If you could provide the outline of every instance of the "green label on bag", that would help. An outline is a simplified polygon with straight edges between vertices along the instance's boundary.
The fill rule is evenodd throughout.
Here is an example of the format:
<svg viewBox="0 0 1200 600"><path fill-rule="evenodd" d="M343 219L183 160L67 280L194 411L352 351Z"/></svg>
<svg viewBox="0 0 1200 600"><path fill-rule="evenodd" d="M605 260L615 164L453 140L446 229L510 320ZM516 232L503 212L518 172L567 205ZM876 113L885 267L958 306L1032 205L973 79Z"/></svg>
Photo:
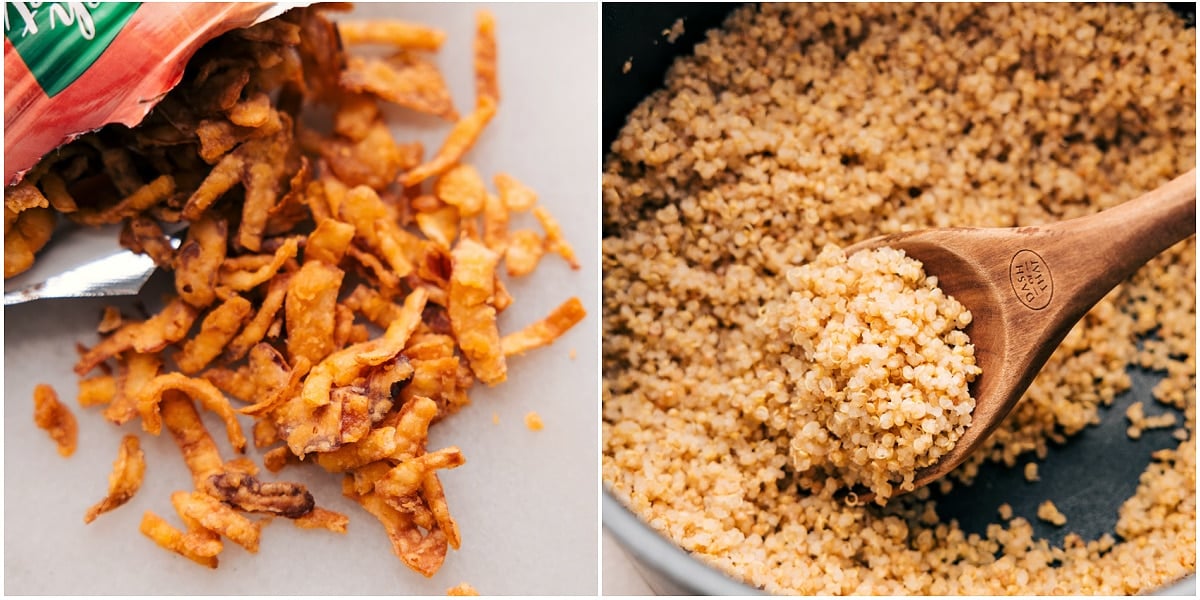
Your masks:
<svg viewBox="0 0 1200 600"><path fill-rule="evenodd" d="M53 97L70 85L97 60L142 3L104 2L6 2L5 35L47 95Z"/></svg>

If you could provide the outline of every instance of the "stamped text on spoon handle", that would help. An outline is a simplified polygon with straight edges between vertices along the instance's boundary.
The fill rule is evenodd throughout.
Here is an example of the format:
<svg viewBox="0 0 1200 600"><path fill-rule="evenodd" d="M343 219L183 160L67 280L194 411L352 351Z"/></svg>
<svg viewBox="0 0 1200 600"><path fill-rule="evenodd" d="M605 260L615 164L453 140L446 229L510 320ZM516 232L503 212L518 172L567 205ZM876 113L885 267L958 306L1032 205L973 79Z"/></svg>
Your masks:
<svg viewBox="0 0 1200 600"><path fill-rule="evenodd" d="M1030 250L1024 249L1017 252L1011 259L1009 269L1009 275L1012 288L1018 299L1027 307L1034 310L1040 310L1048 306L1054 291L1053 279L1049 268L1041 256Z"/></svg>

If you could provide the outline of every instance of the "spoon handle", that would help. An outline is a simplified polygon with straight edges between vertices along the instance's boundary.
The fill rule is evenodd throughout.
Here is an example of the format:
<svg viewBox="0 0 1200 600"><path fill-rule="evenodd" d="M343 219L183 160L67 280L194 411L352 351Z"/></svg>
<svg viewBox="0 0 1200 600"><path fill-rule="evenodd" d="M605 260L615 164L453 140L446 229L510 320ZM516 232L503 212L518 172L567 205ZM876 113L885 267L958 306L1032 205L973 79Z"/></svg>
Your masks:
<svg viewBox="0 0 1200 600"><path fill-rule="evenodd" d="M1115 287L1136 272L1142 265L1173 245L1196 233L1196 184L1195 169L1142 196L1096 214L1042 226L1018 228L1015 236L1000 242L999 246L1008 248L1008 278L1015 301L1010 301L1011 310L1003 311L1005 348L1032 350L1004 359L1008 374L993 382L1014 392L1005 404L1004 413L1016 401L1048 358L1078 320ZM1015 384L1005 380L1009 376L1019 378Z"/></svg>
<svg viewBox="0 0 1200 600"><path fill-rule="evenodd" d="M1074 325L1110 291L1161 252L1196 233L1196 186L1194 169L1158 189L1100 213L1047 225L994 230L948 231L924 244L908 243L904 248L928 265L935 265L932 273L944 269L944 289L970 308L975 319L966 329L976 347L976 358L984 373L975 383L972 392L977 401L972 424L951 452L916 475L917 486L931 482L961 463L1003 420ZM949 277L950 272L960 275L957 281Z"/></svg>
<svg viewBox="0 0 1200 600"><path fill-rule="evenodd" d="M1155 256L1196 233L1196 174L1193 170L1148 193L1100 213L1047 226L1044 230L1051 234L1044 249L1055 257L1049 262L1054 272L1054 293L1063 293L1071 306L1063 307L1066 312L1082 314L1122 281Z"/></svg>

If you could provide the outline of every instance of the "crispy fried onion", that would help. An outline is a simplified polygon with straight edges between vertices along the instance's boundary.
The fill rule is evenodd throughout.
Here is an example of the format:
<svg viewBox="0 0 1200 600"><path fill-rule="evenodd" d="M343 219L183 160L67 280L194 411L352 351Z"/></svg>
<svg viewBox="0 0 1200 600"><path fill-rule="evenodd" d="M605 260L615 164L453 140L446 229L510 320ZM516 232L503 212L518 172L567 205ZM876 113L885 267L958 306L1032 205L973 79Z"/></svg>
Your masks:
<svg viewBox="0 0 1200 600"><path fill-rule="evenodd" d="M429 426L439 413L438 405L429 398L417 397L404 404L391 420L396 423L378 427L356 442L346 444L334 451L317 454L316 463L330 472L344 472L362 467L374 462L397 456L412 456L421 450L428 433Z"/></svg>
<svg viewBox="0 0 1200 600"><path fill-rule="evenodd" d="M215 569L218 565L218 559L216 555L220 551L219 540L214 553L213 541L206 535L200 535L184 533L151 511L145 511L139 530L161 547L168 550L179 554L201 565Z"/></svg>
<svg viewBox="0 0 1200 600"><path fill-rule="evenodd" d="M457 524L450 516L442 487L436 476L436 469L457 467L465 462L458 448L451 447L427 454L408 455L402 452L396 454L396 458L372 462L354 470L343 482L343 494L359 503L383 524L396 554L413 569L430 577L441 564L449 547L458 548L461 541Z"/></svg>
<svg viewBox="0 0 1200 600"><path fill-rule="evenodd" d="M381 522L393 547L393 552L409 567L427 577L432 577L444 562L448 547L447 535L442 530L435 528L423 532L416 522L414 511L404 512L392 507L381 495L374 493L359 494L344 486L343 494L358 503Z"/></svg>
<svg viewBox="0 0 1200 600"><path fill-rule="evenodd" d="M88 509L84 517L85 523L91 523L101 514L116 509L130 500L140 487L144 478L145 464L144 454L135 435L130 434L124 437L118 451L118 456L113 465L113 470L109 477L108 491L105 498Z"/></svg>
<svg viewBox="0 0 1200 600"><path fill-rule="evenodd" d="M350 474L342 483L342 493L359 504L382 523L397 557L414 570L430 578L442 565L449 547L458 547L458 527L445 508L445 498L432 466L433 463L453 464L455 459L421 462L420 477L421 483L413 492L402 497L390 496L382 492L364 490L371 482L356 481L356 476ZM440 457L454 456L458 449L446 449ZM363 469L368 478L378 473L380 469ZM461 464L461 454L457 454L457 464Z"/></svg>
<svg viewBox="0 0 1200 600"><path fill-rule="evenodd" d="M449 547L458 548L461 540L457 523L451 518L443 490L435 470L458 467L465 462L459 448L451 447L429 453L423 452L429 426L438 414L438 405L428 398L416 397L408 402L362 439L332 452L317 454L317 463L331 472L348 472L343 484L343 494L358 502L383 524L396 554L410 567L430 577L441 564Z"/></svg>
<svg viewBox="0 0 1200 600"><path fill-rule="evenodd" d="M507 378L507 369L496 322L495 293L495 269L500 256L478 242L463 238L452 252L453 267L451 276L448 312L451 326L460 346L477 378L491 386L501 382Z"/></svg>
<svg viewBox="0 0 1200 600"><path fill-rule="evenodd" d="M82 355L75 367L75 372L82 376L114 356L131 349L141 353L151 353L160 351L170 343L179 341L187 334L199 312L181 298L176 297L168 302L163 310L146 321L127 323Z"/></svg>
<svg viewBox="0 0 1200 600"><path fill-rule="evenodd" d="M419 289L409 294L399 317L392 322L382 337L353 345L332 354L314 367L305 380L300 394L286 401L274 412L276 428L294 453L301 458L311 452L329 452L361 438L369 429L372 413L380 414L381 402L391 402L393 385L412 372L403 361L395 361L419 323L428 295ZM366 385L355 385L356 381L364 378Z"/></svg>
<svg viewBox="0 0 1200 600"><path fill-rule="evenodd" d="M36 425L48 432L50 436L56 443L59 454L64 457L69 457L74 453L77 445L78 428L76 419L69 409L59 401L57 394L51 386L44 384L37 384L34 391L34 420Z"/></svg>
<svg viewBox="0 0 1200 600"><path fill-rule="evenodd" d="M315 506L311 512L292 521L297 527L308 529L325 529L337 533L346 533L349 520L348 516L338 512Z"/></svg>
<svg viewBox="0 0 1200 600"><path fill-rule="evenodd" d="M501 340L501 345L504 355L509 356L523 353L535 348L547 345L562 335L586 316L586 312L578 298L572 297L555 309L545 318L529 325L523 329L506 335Z"/></svg>
<svg viewBox="0 0 1200 600"><path fill-rule="evenodd" d="M157 376L161 367L161 359L155 354L132 352L126 352L118 363L115 395L102 415L110 421L121 426L137 415L137 394L145 384Z"/></svg>
<svg viewBox="0 0 1200 600"><path fill-rule="evenodd" d="M445 591L447 596L478 596L480 595L476 589L467 582L463 582Z"/></svg>
<svg viewBox="0 0 1200 600"><path fill-rule="evenodd" d="M252 553L257 553L261 533L262 521L252 521L234 510L216 498L205 493L176 491L172 496L172 501L180 515L195 521L203 528L229 539Z"/></svg>
<svg viewBox="0 0 1200 600"><path fill-rule="evenodd" d="M57 151L5 194L6 276L26 268L53 230L57 212L87 223L124 221L120 243L174 274L174 294L155 315L140 321L108 309L99 327L100 343L79 350L80 405L103 407L104 418L121 425L140 417L142 429L158 435L165 426L184 457L194 488L171 495L180 528L152 513L144 514L141 531L161 546L208 567L215 567L225 539L256 552L263 525L279 515L301 527L346 532L347 516L318 507L303 484L259 480L259 464L242 455L225 461L196 409L216 413L236 454L247 445L238 413L254 419L253 438L269 473L303 461L345 475L345 493L381 520L396 552L409 567L431 576L461 540L437 472L464 464L457 447L426 451L430 425L469 404L468 391L477 379L491 385L505 381L509 356L549 343L584 317L581 303L573 299L523 330L501 337L496 316L516 301L497 268L506 259L509 275L526 275L550 251L578 264L556 221L538 205L535 191L506 174L490 180L463 159L495 113L500 96L494 20L486 12L479 14L474 47L475 103L461 119L435 63L422 52L440 47L445 34L410 24L378 21L344 25L347 42L392 45L376 58L351 57L340 43L336 26L315 7L294 9L275 19L227 34L199 53L180 83L138 127L87 135ZM437 152L428 158L420 141L396 139L383 108L389 101L455 121ZM136 437L122 444L104 499L86 513L89 521L132 497L145 470ZM35 392L36 417L68 455L74 449L75 421L46 386ZM328 105L332 119L306 119L308 106ZM178 251L165 231L188 227ZM537 218L546 234L528 229Z"/></svg>
<svg viewBox="0 0 1200 600"><path fill-rule="evenodd" d="M209 489L219 499L243 511L274 514L288 518L296 518L306 515L314 509L314 498L302 484L287 482L262 482L248 474L227 472L209 478Z"/></svg>
<svg viewBox="0 0 1200 600"><path fill-rule="evenodd" d="M109 404L116 395L117 390L116 379L110 374L99 375L79 380L79 392L77 400L81 407L86 407Z"/></svg>
<svg viewBox="0 0 1200 600"><path fill-rule="evenodd" d="M191 400L174 390L167 390L162 399L162 421L176 441L192 474L195 487L202 492L247 512L262 512L296 519L312 510L314 503L312 496L303 485L289 482L260 482L250 471L233 469L222 461L216 446L200 419Z"/></svg>
<svg viewBox="0 0 1200 600"><path fill-rule="evenodd" d="M367 385L334 386L329 393L329 402L322 406L310 407L301 396L294 397L274 411L275 426L292 451L300 458L311 452L330 452L363 438L370 428L391 405L393 396L390 383L403 381L411 376L412 368L401 358L390 365L381 366L367 375ZM370 385L372 381L389 381L388 385Z"/></svg>
<svg viewBox="0 0 1200 600"><path fill-rule="evenodd" d="M188 377L180 373L167 373L156 377L145 384L140 391L136 403L138 412L143 420L143 429L157 436L161 430L162 420L159 406L165 392L169 390L177 390L198 401L207 409L217 414L225 424L229 442L238 453L245 451L246 439L233 409L228 400L213 384L206 380Z"/></svg>

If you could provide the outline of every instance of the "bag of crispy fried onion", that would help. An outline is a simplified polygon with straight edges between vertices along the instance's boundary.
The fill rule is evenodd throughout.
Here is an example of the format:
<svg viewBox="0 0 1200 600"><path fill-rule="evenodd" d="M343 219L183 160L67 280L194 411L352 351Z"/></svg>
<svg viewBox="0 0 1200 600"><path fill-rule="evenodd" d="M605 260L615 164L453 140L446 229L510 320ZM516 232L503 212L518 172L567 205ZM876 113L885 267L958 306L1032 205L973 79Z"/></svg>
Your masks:
<svg viewBox="0 0 1200 600"><path fill-rule="evenodd" d="M136 126L163 96L181 81L188 60L201 45L224 32L270 19L297 4L261 3L7 2L4 25L5 185L13 185L50 150L112 122Z"/></svg>

